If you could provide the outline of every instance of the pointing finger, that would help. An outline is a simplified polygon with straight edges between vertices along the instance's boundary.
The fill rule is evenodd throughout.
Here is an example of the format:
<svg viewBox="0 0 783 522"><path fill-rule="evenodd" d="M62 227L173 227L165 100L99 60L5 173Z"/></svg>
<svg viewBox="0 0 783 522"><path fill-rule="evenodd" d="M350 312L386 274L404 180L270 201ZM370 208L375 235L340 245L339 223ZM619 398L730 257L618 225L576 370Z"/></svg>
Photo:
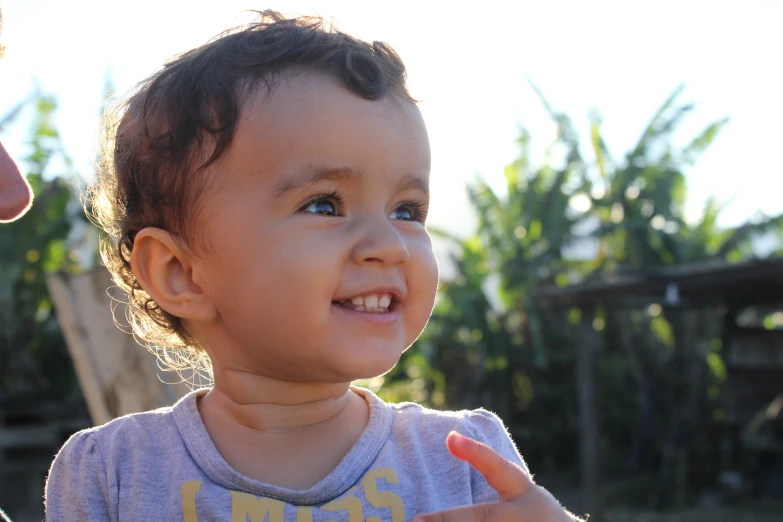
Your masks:
<svg viewBox="0 0 783 522"><path fill-rule="evenodd" d="M501 500L510 500L518 497L526 493L534 482L522 468L506 459L486 445L455 432L451 432L447 438L447 446L452 455L468 463L484 476L490 486L498 492Z"/></svg>

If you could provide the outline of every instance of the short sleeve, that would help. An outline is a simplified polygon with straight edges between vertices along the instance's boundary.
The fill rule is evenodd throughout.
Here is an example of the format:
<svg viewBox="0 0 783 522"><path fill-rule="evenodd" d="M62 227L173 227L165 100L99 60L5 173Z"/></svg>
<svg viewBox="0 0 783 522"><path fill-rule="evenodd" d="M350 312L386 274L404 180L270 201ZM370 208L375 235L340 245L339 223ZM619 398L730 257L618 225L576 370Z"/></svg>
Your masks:
<svg viewBox="0 0 783 522"><path fill-rule="evenodd" d="M479 409L469 412L465 421L467 430L466 434L490 447L506 459L520 466L525 472L529 473L527 465L510 437L506 428L500 418L493 413L483 409ZM473 494L473 503L493 502L498 500L498 494L487 482L485 478L477 471L471 467L471 486Z"/></svg>
<svg viewBox="0 0 783 522"><path fill-rule="evenodd" d="M110 495L105 467L96 436L89 431L76 433L66 443L56 457L50 469L46 484L45 498L46 518L47 522L74 521L107 521L116 519L112 514Z"/></svg>

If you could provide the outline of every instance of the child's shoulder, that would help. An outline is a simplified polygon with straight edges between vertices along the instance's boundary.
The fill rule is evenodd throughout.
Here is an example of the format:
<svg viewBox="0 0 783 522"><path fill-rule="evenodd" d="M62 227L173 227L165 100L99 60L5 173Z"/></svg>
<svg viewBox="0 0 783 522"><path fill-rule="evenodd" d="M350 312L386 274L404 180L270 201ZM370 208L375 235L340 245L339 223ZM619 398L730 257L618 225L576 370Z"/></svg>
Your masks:
<svg viewBox="0 0 783 522"><path fill-rule="evenodd" d="M455 422L470 423L488 423L492 424L499 423L502 425L500 418L494 413L483 408L468 410L441 410L435 409L413 402L402 402L398 403L388 403L392 410L401 416L408 416L421 419L425 422L441 422L446 424Z"/></svg>
<svg viewBox="0 0 783 522"><path fill-rule="evenodd" d="M61 449L60 453L91 453L95 452L101 455L105 453L123 453L140 449L148 450L155 447L159 447L178 431L175 417L176 405L159 408L154 410L124 415L102 425L85 429L73 434ZM183 401L192 400L192 393L181 400Z"/></svg>
<svg viewBox="0 0 783 522"><path fill-rule="evenodd" d="M445 436L452 430L494 446L499 443L509 441L509 435L501 419L494 413L482 408L471 410L437 410L410 402L388 404L395 415L395 423L401 429L417 432L423 436L430 436L440 440L445 440Z"/></svg>
<svg viewBox="0 0 783 522"><path fill-rule="evenodd" d="M518 449L509 434L502 420L494 413L482 408L471 410L436 410L411 402L387 403L394 419L391 436L391 440L402 445L409 453L416 447L426 450L420 453L431 460L439 455L443 456L445 462L451 462L451 457L447 453L445 442L449 432L455 431L485 444L496 451L504 458L517 464L527 471L527 467ZM477 487L483 491L482 495L487 494L486 498L493 498L493 490L485 484ZM480 494L477 498L484 498Z"/></svg>
<svg viewBox="0 0 783 522"><path fill-rule="evenodd" d="M194 393L190 393L174 406L119 417L103 425L83 430L72 435L59 451L52 464L47 478L46 491L47 518L74 520L115 520L120 484L134 484L134 479L127 478L142 469L151 476L161 477L172 472L172 463L181 462L187 453L181 433L181 427L197 410Z"/></svg>
<svg viewBox="0 0 783 522"><path fill-rule="evenodd" d="M152 410L128 414L114 419L104 424L83 430L82 433L89 434L104 440L110 440L118 437L133 436L148 434L169 425L173 424L173 406L167 406Z"/></svg>

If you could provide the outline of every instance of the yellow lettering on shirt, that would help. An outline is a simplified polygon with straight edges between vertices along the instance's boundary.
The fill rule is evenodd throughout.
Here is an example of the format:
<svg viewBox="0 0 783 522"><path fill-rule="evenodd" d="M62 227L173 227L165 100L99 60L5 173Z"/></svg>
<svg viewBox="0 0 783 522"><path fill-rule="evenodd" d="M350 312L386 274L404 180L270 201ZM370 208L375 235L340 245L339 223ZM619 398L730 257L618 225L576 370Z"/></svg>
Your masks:
<svg viewBox="0 0 783 522"><path fill-rule="evenodd" d="M361 501L357 498L352 496L346 496L330 502L322 506L321 509L333 512L347 510L348 512L348 522L363 522L363 510Z"/></svg>
<svg viewBox="0 0 783 522"><path fill-rule="evenodd" d="M313 522L313 508L305 506L300 506L296 508L297 518L297 522Z"/></svg>
<svg viewBox="0 0 783 522"><path fill-rule="evenodd" d="M249 516L251 522L264 522L265 517L269 514L268 522L284 522L284 511L285 505L282 501L266 498L260 498L247 493L231 491L232 501L232 522L246 522Z"/></svg>
<svg viewBox="0 0 783 522"><path fill-rule="evenodd" d="M183 522L198 522L198 519L195 500L201 485L202 481L198 480L191 481L186 481L182 483L180 492L182 503Z"/></svg>
<svg viewBox="0 0 783 522"><path fill-rule="evenodd" d="M391 484L398 484L399 480L395 471L389 467L370 470L363 478L361 482L366 498L371 505L376 508L387 507L391 509L391 522L404 522L404 506L401 498L396 493L378 491L377 486L377 480L382 479ZM368 517L366 522L381 522L380 517Z"/></svg>
<svg viewBox="0 0 783 522"><path fill-rule="evenodd" d="M378 491L379 480L383 480L388 484L399 484L399 479L394 469L388 467L370 470L361 480L360 486L354 486L344 493L342 497L334 500L318 508L310 506L296 506L296 522L313 522L314 513L321 510L331 512L347 511L347 522L405 522L405 511L403 502L399 495L391 491ZM231 490L231 522L271 522L284 522L286 504L282 501ZM183 522L199 522L196 507L196 498L202 483L201 479L182 482L180 493L182 504ZM386 508L390 510L391 518L375 516L364 517L361 495L362 490L368 503L375 508ZM339 520L346 520L340 516Z"/></svg>

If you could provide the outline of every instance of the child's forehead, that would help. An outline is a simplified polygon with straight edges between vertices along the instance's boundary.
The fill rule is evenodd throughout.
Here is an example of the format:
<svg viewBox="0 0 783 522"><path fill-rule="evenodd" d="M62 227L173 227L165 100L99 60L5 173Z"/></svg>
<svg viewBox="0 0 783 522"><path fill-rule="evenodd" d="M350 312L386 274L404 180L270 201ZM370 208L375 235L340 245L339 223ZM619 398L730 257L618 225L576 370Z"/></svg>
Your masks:
<svg viewBox="0 0 783 522"><path fill-rule="evenodd" d="M330 75L309 71L291 71L279 76L269 83L263 83L250 89L242 102L241 111L244 118L256 118L270 125L279 126L289 124L297 124L299 116L317 121L326 117L337 118L350 118L364 112L392 117L403 114L415 124L421 120L421 113L415 104L397 95L391 91L379 99L367 99L353 92Z"/></svg>
<svg viewBox="0 0 783 522"><path fill-rule="evenodd" d="M361 169L362 161L385 161L400 165L408 163L408 170L429 171L429 141L422 117L415 104L389 95L378 100L369 100L356 95L331 78L314 74L299 74L280 78L271 90L260 88L245 97L232 149L248 156L258 156L255 160L264 164L284 162L290 164L346 163L335 166Z"/></svg>

